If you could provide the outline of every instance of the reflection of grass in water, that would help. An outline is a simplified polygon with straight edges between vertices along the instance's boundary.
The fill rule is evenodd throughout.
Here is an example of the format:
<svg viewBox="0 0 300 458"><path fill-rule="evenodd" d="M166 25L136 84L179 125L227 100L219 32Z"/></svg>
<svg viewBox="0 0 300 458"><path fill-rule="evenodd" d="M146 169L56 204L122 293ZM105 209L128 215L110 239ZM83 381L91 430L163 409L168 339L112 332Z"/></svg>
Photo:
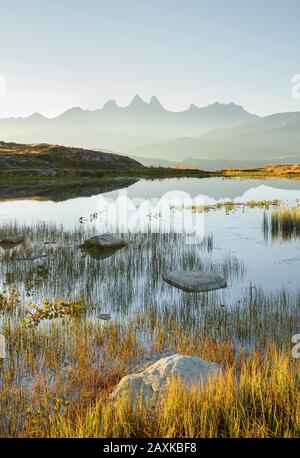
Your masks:
<svg viewBox="0 0 300 458"><path fill-rule="evenodd" d="M270 214L264 212L263 226L265 239L268 241L269 237L273 240L279 239L283 241L289 241L296 238L300 237L300 206L295 206L290 208L281 208L273 210Z"/></svg>
<svg viewBox="0 0 300 458"><path fill-rule="evenodd" d="M128 241L128 246L115 252L110 257L100 256L96 257L78 247L83 241L93 235L93 229L80 226L72 231L65 231L58 227L38 224L31 226L6 225L1 232L11 235L22 234L26 237L26 243L17 247L13 250L1 252L0 261L3 281L10 285L16 285L27 294L31 300L40 302L45 297L52 301L59 297L72 300L84 300L99 309L105 306L105 312L116 312L124 315L130 310L138 309L149 306L153 303L162 303L184 304L195 308L214 300L217 296L212 294L208 296L199 294L185 295L163 282L161 274L174 269L196 269L212 271L225 277L226 281L230 284L244 277L246 270L245 264L230 253L221 254L218 250L215 258L214 243L211 235L205 238L201 245L186 245L184 234L128 234L123 237ZM34 261L26 260L36 256L45 254L49 256ZM54 241L57 243L44 245L45 241Z"/></svg>
<svg viewBox="0 0 300 458"><path fill-rule="evenodd" d="M239 202L231 200L223 201L218 201L214 204L192 205L187 205L183 204L182 206L178 206L172 205L169 207L173 210L179 209L186 210L190 210L194 213L207 213L211 211L219 210L224 209L227 214L239 208L246 209L244 208L252 209L250 208L268 209L272 207L277 207L281 205L281 201L277 199L273 200L266 200L258 201L252 200L245 202Z"/></svg>
<svg viewBox="0 0 300 458"><path fill-rule="evenodd" d="M82 317L71 317L42 323L33 329L25 327L21 316L5 315L0 330L6 337L8 358L1 362L0 436L56 437L92 436L141 436L169 435L178 437L187 436L292 436L299 435L299 397L296 373L297 364L290 355L291 337L300 328L300 315L297 298L284 292L269 297L256 290L247 293L233 309L214 307L207 308L202 318L188 309L173 310L172 307L162 309L153 305L151 309L142 311L128 321L104 322L91 321ZM165 352L178 353L198 356L221 364L224 370L223 378L206 389L187 392L178 384L172 386L166 399L154 415L136 406L137 410L132 412L128 398L123 399L113 410L105 404L107 398L120 378L155 359Z"/></svg>

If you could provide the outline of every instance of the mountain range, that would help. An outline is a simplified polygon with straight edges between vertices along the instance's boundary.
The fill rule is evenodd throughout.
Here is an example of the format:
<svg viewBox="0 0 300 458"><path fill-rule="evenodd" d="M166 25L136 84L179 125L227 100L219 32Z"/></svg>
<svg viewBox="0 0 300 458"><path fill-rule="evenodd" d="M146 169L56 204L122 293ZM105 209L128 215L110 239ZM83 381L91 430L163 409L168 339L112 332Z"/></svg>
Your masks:
<svg viewBox="0 0 300 458"><path fill-rule="evenodd" d="M144 157L151 157L165 159L181 160L185 158L219 160L259 161L262 160L270 161L277 159L284 161L296 156L300 156L300 113L281 113L257 119L251 122L236 127L215 129L198 137L181 137L164 143L148 145L135 150L136 155Z"/></svg>
<svg viewBox="0 0 300 458"><path fill-rule="evenodd" d="M100 109L92 111L79 108L73 108L54 118L48 118L38 113L25 118L9 118L0 120L0 140L7 141L34 143L45 142L112 151L132 156L141 161L144 165L183 166L210 168L263 165L269 163L298 163L300 159L300 112L279 113L263 117L249 113L242 107L233 103L225 104L215 103L202 108L192 104L187 110L176 112L166 110L154 95L148 103L136 95L128 106L120 107L115 100L110 100Z"/></svg>
<svg viewBox="0 0 300 458"><path fill-rule="evenodd" d="M37 112L26 118L9 118L0 120L0 139L7 142L38 143L45 142L92 148L96 147L126 153L142 145L152 143L168 141L180 136L196 136L213 129L231 127L257 119L257 115L252 115L239 106L232 103L228 105L217 103L202 108L192 105L185 111L173 112L166 110L154 95L148 104L136 95L128 106L124 107L118 106L115 100L110 100L100 109L94 111L84 110L78 107L72 108L55 118L47 118Z"/></svg>

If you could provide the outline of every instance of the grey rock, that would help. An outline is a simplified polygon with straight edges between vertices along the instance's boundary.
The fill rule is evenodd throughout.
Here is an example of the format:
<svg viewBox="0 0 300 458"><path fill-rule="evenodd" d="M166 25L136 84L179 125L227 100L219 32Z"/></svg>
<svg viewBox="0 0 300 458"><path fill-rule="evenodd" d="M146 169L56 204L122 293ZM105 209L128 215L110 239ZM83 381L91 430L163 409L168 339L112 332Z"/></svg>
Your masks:
<svg viewBox="0 0 300 458"><path fill-rule="evenodd" d="M175 354L159 360L141 372L125 376L121 380L109 398L110 401L114 401L121 397L125 393L130 395L133 404L141 395L143 403L150 402L156 402L160 396L164 394L165 390L174 378L178 379L187 389L195 386L201 388L211 378L220 374L221 368L218 364L203 360L197 357Z"/></svg>
<svg viewBox="0 0 300 458"><path fill-rule="evenodd" d="M25 239L25 237L23 236L18 236L14 237L8 237L2 240L0 240L0 246L2 246L4 248L14 248L14 247L23 243L24 243Z"/></svg>
<svg viewBox="0 0 300 458"><path fill-rule="evenodd" d="M83 245L80 246L83 248L98 248L102 249L119 248L123 247L127 244L126 243L125 241L119 238L111 236L108 234L105 234L101 235L96 235L85 241Z"/></svg>
<svg viewBox="0 0 300 458"><path fill-rule="evenodd" d="M226 281L220 276L216 274L209 272L192 271L176 270L163 275L163 280L173 286L183 290L187 292L205 292L218 289L227 287Z"/></svg>

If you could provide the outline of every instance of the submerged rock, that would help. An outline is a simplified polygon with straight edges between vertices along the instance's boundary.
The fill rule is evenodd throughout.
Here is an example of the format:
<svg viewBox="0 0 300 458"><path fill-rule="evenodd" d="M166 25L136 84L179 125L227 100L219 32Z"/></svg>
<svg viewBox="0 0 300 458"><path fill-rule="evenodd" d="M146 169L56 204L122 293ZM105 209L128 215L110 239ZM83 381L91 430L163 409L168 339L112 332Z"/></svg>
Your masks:
<svg viewBox="0 0 300 458"><path fill-rule="evenodd" d="M111 236L108 234L104 234L102 235L96 235L85 241L83 245L81 245L81 248L97 248L102 249L117 248L121 248L125 246L126 246L126 242L123 240L119 238Z"/></svg>
<svg viewBox="0 0 300 458"><path fill-rule="evenodd" d="M24 243L25 239L25 237L23 236L17 236L15 237L9 237L2 240L0 240L0 246L7 249L12 248L13 248L18 245Z"/></svg>
<svg viewBox="0 0 300 458"><path fill-rule="evenodd" d="M37 255L29 257L23 258L14 258L15 261L33 261L38 260L43 258L47 258L49 256L46 254L40 254L42 255Z"/></svg>
<svg viewBox="0 0 300 458"><path fill-rule="evenodd" d="M91 257L97 260L103 260L113 255L121 249L123 248L123 246L119 246L112 248L105 248L96 246L87 246L83 245L82 244L81 249L85 252Z"/></svg>
<svg viewBox="0 0 300 458"><path fill-rule="evenodd" d="M112 317L110 316L112 315L108 314L103 313L105 314L100 314L99 317L100 320L105 320L105 321L110 319Z"/></svg>
<svg viewBox="0 0 300 458"><path fill-rule="evenodd" d="M183 290L187 292L205 292L218 289L227 287L226 281L220 276L216 274L208 272L192 271L176 270L163 275L163 280L173 286Z"/></svg>
<svg viewBox="0 0 300 458"><path fill-rule="evenodd" d="M176 378L187 388L194 386L202 387L211 377L220 374L221 368L218 364L203 360L197 357L175 354L159 360L141 372L123 377L111 395L109 400L113 401L122 396L125 392L130 395L133 405L138 396L142 396L143 402L150 401L156 401L159 396L163 394L165 390L173 379Z"/></svg>

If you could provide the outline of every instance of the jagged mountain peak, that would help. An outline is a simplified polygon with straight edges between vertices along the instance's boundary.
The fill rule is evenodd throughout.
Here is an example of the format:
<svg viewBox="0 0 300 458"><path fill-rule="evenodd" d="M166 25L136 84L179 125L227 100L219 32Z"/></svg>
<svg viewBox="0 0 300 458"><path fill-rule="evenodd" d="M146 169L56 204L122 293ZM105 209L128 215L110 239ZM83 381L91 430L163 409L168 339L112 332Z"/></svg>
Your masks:
<svg viewBox="0 0 300 458"><path fill-rule="evenodd" d="M240 105L235 104L234 102L226 103L215 102L205 107L207 109L220 111L218 110L224 110L229 111L227 110L236 111L241 111L239 110L245 111L243 107Z"/></svg>
<svg viewBox="0 0 300 458"><path fill-rule="evenodd" d="M189 109L188 107L188 111L194 111L199 110L199 107L198 106L194 104L190 104Z"/></svg>
<svg viewBox="0 0 300 458"><path fill-rule="evenodd" d="M82 113L87 110L84 110L80 107L78 105L77 107L73 107L67 110L61 114L58 118L61 117L71 117L76 116L82 114Z"/></svg>
<svg viewBox="0 0 300 458"><path fill-rule="evenodd" d="M148 106L148 103L143 100L140 96L136 94L130 103L128 107L131 108L138 108Z"/></svg>
<svg viewBox="0 0 300 458"><path fill-rule="evenodd" d="M153 95L150 100L150 101L149 105L154 108L164 109L159 100L155 95Z"/></svg>
<svg viewBox="0 0 300 458"><path fill-rule="evenodd" d="M120 107L117 104L115 99L110 99L103 105L103 109L112 109Z"/></svg>

